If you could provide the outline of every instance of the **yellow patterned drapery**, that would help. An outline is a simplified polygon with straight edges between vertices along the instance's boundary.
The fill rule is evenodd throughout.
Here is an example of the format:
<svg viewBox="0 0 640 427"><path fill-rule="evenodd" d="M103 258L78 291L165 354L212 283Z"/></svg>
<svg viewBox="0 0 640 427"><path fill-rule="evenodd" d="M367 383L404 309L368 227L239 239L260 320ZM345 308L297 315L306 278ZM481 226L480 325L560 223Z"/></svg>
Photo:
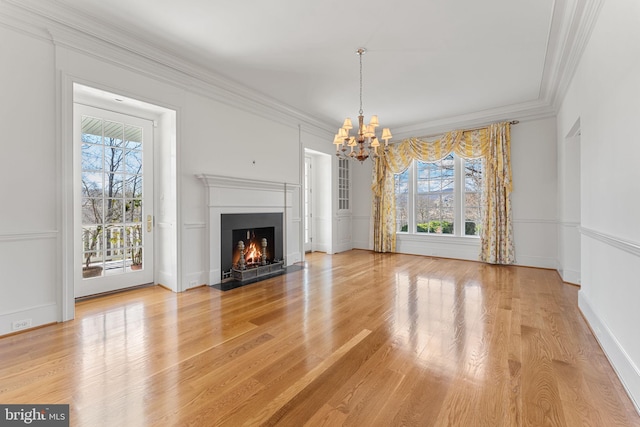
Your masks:
<svg viewBox="0 0 640 427"><path fill-rule="evenodd" d="M432 141L410 138L395 144L391 144L388 150L375 160L373 172L373 200L372 213L374 224L374 252L394 252L396 248L396 228L394 174L401 173L415 160L430 162L441 160L453 151L459 156L465 158L484 158L486 167L483 191L483 222L481 230L481 248L480 260L487 262L501 264L511 264L515 262L512 232L510 194L512 189L510 155L510 122L495 123L484 128L465 131L461 130L451 131Z"/></svg>

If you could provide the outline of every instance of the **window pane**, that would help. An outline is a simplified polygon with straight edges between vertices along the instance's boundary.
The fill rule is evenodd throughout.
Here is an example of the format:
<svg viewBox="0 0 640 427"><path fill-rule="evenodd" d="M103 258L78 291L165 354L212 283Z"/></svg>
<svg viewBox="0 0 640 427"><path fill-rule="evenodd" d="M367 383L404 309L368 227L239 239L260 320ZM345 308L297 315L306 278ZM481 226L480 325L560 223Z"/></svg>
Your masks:
<svg viewBox="0 0 640 427"><path fill-rule="evenodd" d="M103 174L100 172L82 172L82 197L102 197L103 193Z"/></svg>
<svg viewBox="0 0 640 427"><path fill-rule="evenodd" d="M127 151L126 156L125 167L126 165L125 171L130 174L142 174L142 151Z"/></svg>
<svg viewBox="0 0 640 427"><path fill-rule="evenodd" d="M414 213L416 221L416 233L453 234L454 215L455 211L454 206L454 159L452 153L440 161L427 163L423 162L416 162L417 175L416 184L418 191L415 198L416 203Z"/></svg>
<svg viewBox="0 0 640 427"><path fill-rule="evenodd" d="M482 159L470 159L464 161L465 173L465 188L464 201L465 205L464 209L465 215L464 219L465 225L464 235L471 236L478 236L480 231L482 208L482 196L483 176L484 164Z"/></svg>
<svg viewBox="0 0 640 427"><path fill-rule="evenodd" d="M338 164L338 203L339 209L344 210L349 210L349 188L350 184L349 179L349 171L350 163L349 159L344 159L340 158Z"/></svg>
<svg viewBox="0 0 640 427"><path fill-rule="evenodd" d="M103 162L103 145L97 145L84 143L82 146L82 156L81 165L83 171L101 171ZM83 140L85 139L85 135L83 135Z"/></svg>
<svg viewBox="0 0 640 427"><path fill-rule="evenodd" d="M123 124L109 121L104 121L104 142L105 146L116 147L123 147L124 143L123 138Z"/></svg>
<svg viewBox="0 0 640 427"><path fill-rule="evenodd" d="M394 179L396 203L396 232L408 232L408 199L409 169L399 174L395 174Z"/></svg>
<svg viewBox="0 0 640 427"><path fill-rule="evenodd" d="M465 170L465 191L481 191L483 170L483 163L482 159L470 159L464 160Z"/></svg>
<svg viewBox="0 0 640 427"><path fill-rule="evenodd" d="M124 172L124 152L121 148L109 147L105 146L104 157L105 164L104 167L105 171L112 172Z"/></svg>

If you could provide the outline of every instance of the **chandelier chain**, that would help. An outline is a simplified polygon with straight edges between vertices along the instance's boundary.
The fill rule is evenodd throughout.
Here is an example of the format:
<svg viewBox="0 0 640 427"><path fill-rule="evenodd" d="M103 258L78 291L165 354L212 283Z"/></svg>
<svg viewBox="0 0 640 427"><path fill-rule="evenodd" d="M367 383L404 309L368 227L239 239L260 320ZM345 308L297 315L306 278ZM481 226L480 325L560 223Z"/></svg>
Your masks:
<svg viewBox="0 0 640 427"><path fill-rule="evenodd" d="M362 107L363 103L362 99L363 87L363 83L362 62L362 58L363 52L359 50L358 55L359 53L360 69L360 106L359 115L363 115L363 109Z"/></svg>

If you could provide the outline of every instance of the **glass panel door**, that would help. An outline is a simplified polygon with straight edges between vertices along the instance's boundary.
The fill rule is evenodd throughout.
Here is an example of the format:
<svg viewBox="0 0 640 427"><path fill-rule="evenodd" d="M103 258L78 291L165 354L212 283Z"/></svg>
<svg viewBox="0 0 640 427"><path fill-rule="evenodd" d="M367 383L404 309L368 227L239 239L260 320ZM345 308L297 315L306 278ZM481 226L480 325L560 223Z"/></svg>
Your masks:
<svg viewBox="0 0 640 427"><path fill-rule="evenodd" d="M76 146L80 161L78 189L76 198L80 212L78 224L80 231L78 242L80 249L76 250L81 264L82 279L76 287L76 297L110 291L153 281L153 258L152 165L151 144L153 127L149 121L108 111L76 104L74 118Z"/></svg>

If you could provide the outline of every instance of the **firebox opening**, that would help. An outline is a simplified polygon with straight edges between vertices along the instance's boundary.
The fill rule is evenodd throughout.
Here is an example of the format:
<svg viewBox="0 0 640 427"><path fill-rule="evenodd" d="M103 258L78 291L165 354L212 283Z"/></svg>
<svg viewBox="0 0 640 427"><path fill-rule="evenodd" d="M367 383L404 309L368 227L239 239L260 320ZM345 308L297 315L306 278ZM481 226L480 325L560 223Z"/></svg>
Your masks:
<svg viewBox="0 0 640 427"><path fill-rule="evenodd" d="M240 229L232 231L233 247L229 249L234 253L232 257L233 268L238 269L250 268L273 263L274 261L274 227L266 227L262 228ZM244 263L240 262L242 252L244 252L243 257Z"/></svg>
<svg viewBox="0 0 640 427"><path fill-rule="evenodd" d="M267 277L284 270L283 243L284 238L283 225L283 213L237 213L221 214L220 235L221 281L231 280L243 282L254 280L259 277ZM240 257L238 246L240 240L245 249L245 266L244 270L236 268ZM257 253L262 251L262 239L266 239L266 248L265 253L267 262L263 266L261 255L252 254L252 240ZM252 265L247 266L247 262Z"/></svg>

